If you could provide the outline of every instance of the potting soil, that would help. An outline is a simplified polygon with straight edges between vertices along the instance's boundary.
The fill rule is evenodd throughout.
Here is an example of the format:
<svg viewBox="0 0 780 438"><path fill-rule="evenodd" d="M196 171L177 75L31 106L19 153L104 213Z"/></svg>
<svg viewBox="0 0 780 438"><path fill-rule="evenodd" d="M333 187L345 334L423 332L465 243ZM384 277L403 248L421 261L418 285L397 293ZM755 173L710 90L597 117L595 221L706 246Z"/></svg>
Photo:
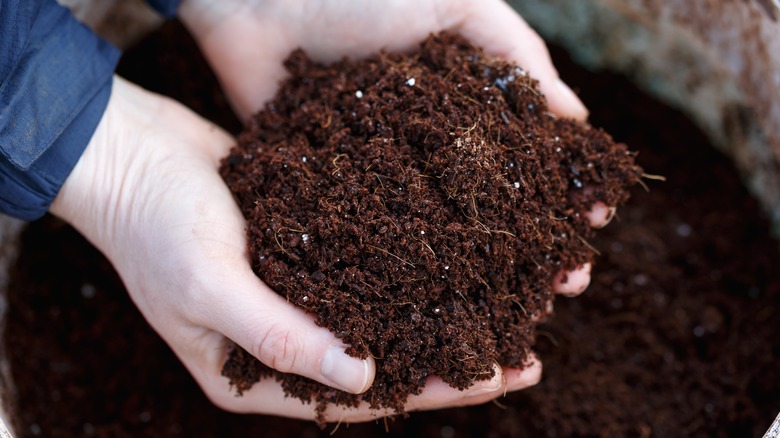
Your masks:
<svg viewBox="0 0 780 438"><path fill-rule="evenodd" d="M770 237L768 222L742 185L730 162L715 151L688 119L645 95L619 76L583 71L556 50L552 53L566 83L574 85L591 111L591 121L639 151L638 162L648 170L668 177L666 183L649 183L650 191L634 188L631 202L619 210L618 217L596 237L594 245L600 252L589 291L577 299L556 299L554 318L539 328L536 349L546 367L541 384L481 406L413 414L408 418L340 426L334 436L464 437L585 436L761 436L780 409L780 341L776 327L780 289L777 242ZM32 224L24 235L20 258L12 274L5 338L15 388L17 436L152 436L328 436L333 429L322 431L313 423L259 415L235 415L219 410L207 400L181 364L135 309L107 261L70 228L50 218ZM181 26L173 22L124 57L119 73L156 91L168 93L235 132L238 127L203 60Z"/></svg>

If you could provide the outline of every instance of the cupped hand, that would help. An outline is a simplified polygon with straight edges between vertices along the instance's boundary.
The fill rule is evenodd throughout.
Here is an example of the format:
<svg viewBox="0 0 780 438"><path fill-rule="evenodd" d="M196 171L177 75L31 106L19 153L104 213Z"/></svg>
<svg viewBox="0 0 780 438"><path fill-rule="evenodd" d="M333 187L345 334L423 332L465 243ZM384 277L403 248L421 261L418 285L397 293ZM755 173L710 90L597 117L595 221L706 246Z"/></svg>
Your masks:
<svg viewBox="0 0 780 438"><path fill-rule="evenodd" d="M290 304L263 284L250 269L245 233L245 221L218 172L220 158L226 156L235 139L177 103L151 93L116 77L106 111L85 151L51 207L51 212L71 223L112 261L139 310L179 357L210 398L223 407L236 411L239 400L220 373L226 358L229 338L270 366L281 371L299 374L346 391L358 393L368 389L374 376L374 360L360 360L344 354L345 346L327 330L316 325L312 317ZM288 416L279 385L271 385L263 412Z"/></svg>
<svg viewBox="0 0 780 438"><path fill-rule="evenodd" d="M328 63L344 57L361 58L379 50L410 51L430 34L445 30L459 32L492 54L515 62L540 81L541 90L547 97L551 111L561 116L582 120L587 118L587 110L572 91L559 79L543 41L514 11L501 0L399 0L386 2L335 0L184 0L179 14L200 45L239 116L245 121L274 95L286 73L282 63L293 49L302 48L315 60ZM481 403L513 390L525 388L537 382L541 375L541 363L532 358L532 364L523 370L497 368L493 380L477 383L466 392L452 389L435 377L430 380L422 394L409 399L408 410L422 410ZM269 380L258 383L241 398L233 398L224 390L208 390L225 386L224 379L215 374L200 374L198 380L217 404L233 411L274 413L301 418L313 418L313 407L284 397L277 384ZM553 291L572 297L584 291L590 280L590 265L586 264L575 271L560 274L553 282ZM322 348L314 345L335 341L322 339L301 346L300 354L312 368L306 373L288 366L281 369L306 375L327 384L345 389L316 376L317 365L322 363ZM385 413L369 411L365 405L351 410L332 406L326 412L326 419L349 421L369 420ZM606 225L615 210L598 202L586 215L594 227ZM305 328L295 328L291 323L283 326L284 330L303 334L314 329L309 318L299 314L296 320L307 319ZM358 385L349 388L353 393L365 390L373 379L373 363L369 363L365 388ZM279 369L273 355L264 355L250 348L263 362ZM257 344L239 337L236 341L245 348ZM232 338L232 332L222 331L226 335ZM240 306L235 311L246 314ZM301 312L288 308L286 312ZM292 307L286 302L278 305Z"/></svg>
<svg viewBox="0 0 780 438"><path fill-rule="evenodd" d="M491 54L515 62L540 81L540 88L546 96L551 110L559 115L584 120L587 116L587 110L577 97L559 78L543 41L504 0L403 0L381 1L345 0L185 0L180 9L180 15L200 46L213 68L239 116L245 120L274 95L285 72L282 62L294 49L303 48L315 61L332 62L344 57L361 58L381 50L396 51L411 51L430 34L446 30L460 33Z"/></svg>

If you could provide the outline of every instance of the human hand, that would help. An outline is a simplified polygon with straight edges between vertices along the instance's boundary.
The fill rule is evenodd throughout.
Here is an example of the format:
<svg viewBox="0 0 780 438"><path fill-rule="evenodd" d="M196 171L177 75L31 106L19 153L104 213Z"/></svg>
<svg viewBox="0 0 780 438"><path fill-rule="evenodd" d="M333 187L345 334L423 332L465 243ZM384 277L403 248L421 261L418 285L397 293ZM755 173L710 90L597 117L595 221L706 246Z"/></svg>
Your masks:
<svg viewBox="0 0 780 438"><path fill-rule="evenodd" d="M543 41L504 0L398 0L390 2L335 0L185 0L180 7L180 16L194 36L219 78L239 116L245 121L274 95L286 73L282 63L293 50L302 47L313 60L330 63L343 57L362 58L383 49L390 51L411 51L430 34L446 30L459 33L491 54L515 62L540 81L540 88L547 98L551 111L561 116L582 120L587 119L587 110L577 97L559 78Z"/></svg>
<svg viewBox="0 0 780 438"><path fill-rule="evenodd" d="M229 338L270 366L282 371L299 374L350 392L363 392L373 380L374 361L353 359L342 352L345 346L327 330L316 325L313 319L269 289L252 272L247 254L245 221L218 172L219 163L235 142L229 135L172 100L152 94L116 77L108 107L88 146L51 207L51 212L72 224L112 261L139 310L179 357L210 398L225 409L240 410L242 399L236 398L220 372L226 358ZM291 416L296 408L275 382L267 382L252 411Z"/></svg>
<svg viewBox="0 0 780 438"><path fill-rule="evenodd" d="M540 79L542 89L548 96L552 110L563 116L584 119L588 113L571 91L561 86L543 43L512 10L501 1L480 2L452 1L405 1L379 6L374 2L343 2L327 1L309 4L302 2L235 0L230 1L186 0L181 9L181 15L205 52L240 116L245 120L276 92L279 82L285 74L282 62L294 48L302 47L316 60L327 62L346 56L365 56L380 49L395 50L410 50L430 33L446 29L459 31L491 53L511 59L530 70L531 74ZM466 393L449 388L438 379L431 379L422 395L409 400L408 410L441 408L449 406L480 403L496 397L509 390L521 389L535 383L540 378L540 364L536 362L525 370L499 369L492 381L478 383L471 391L493 388L480 396L467 399ZM244 412L263 411L266 397L276 398L278 387L270 380L257 384L240 399L233 400L223 407ZM590 265L567 274L568 281L562 282L563 272L554 281L554 290L559 294L574 295L583 292L589 281ZM370 419L382 414L369 412L364 406L353 411L330 407L325 418L355 421ZM592 225L604 225L613 211L599 202L589 214ZM288 402L285 415L312 418L313 407Z"/></svg>

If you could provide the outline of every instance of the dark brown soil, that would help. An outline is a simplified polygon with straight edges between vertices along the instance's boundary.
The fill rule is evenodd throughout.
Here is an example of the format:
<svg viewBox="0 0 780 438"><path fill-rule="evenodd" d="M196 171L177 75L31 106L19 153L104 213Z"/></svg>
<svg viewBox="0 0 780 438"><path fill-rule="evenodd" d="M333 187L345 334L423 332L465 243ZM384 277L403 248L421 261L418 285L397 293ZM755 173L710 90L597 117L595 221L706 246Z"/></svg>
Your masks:
<svg viewBox="0 0 780 438"><path fill-rule="evenodd" d="M742 187L729 162L714 151L686 118L642 94L619 76L589 73L573 65L560 51L552 52L565 81L576 86L591 111L591 121L640 151L639 161L647 168L669 177L665 184L651 184L651 191L633 190L631 202L620 210L620 217L598 235L595 244L604 256L598 258L591 286L582 298L556 301L555 318L540 328L537 349L545 365L545 378L537 387L501 398L498 404L413 414L407 419L384 422L341 426L334 436L361 437L696 436L761 436L780 409L780 340L775 323L780 317L780 271L776 268L780 254L756 203ZM210 404L166 345L155 335L132 304L107 262L70 228L48 218L33 224L24 235L23 251L13 275L5 340L18 395L17 436L102 436L109 437L210 436L328 437L312 423L271 417L228 414ZM210 118L231 119L215 83L180 26L172 23L123 60L122 73L129 78L203 109ZM196 85L182 86L182 77Z"/></svg>
<svg viewBox="0 0 780 438"><path fill-rule="evenodd" d="M285 61L290 75L275 99L254 117L223 164L222 173L248 221L249 246L255 272L280 295L317 316L316 321L349 345L348 355L376 358L377 376L370 390L360 396L340 392L302 377L273 372L244 351L234 351L222 372L241 393L264 375L274 374L288 393L305 401L316 400L321 410L328 402L356 405L362 398L374 408L390 407L401 413L408 395L419 393L428 377L435 375L459 390L492 376L494 363L523 369L535 337L535 319L545 319L552 302L551 284L556 273L592 260L594 253L586 241L593 233L583 213L598 200L614 206L627 199L627 187L637 181L641 170L633 164L633 155L603 132L550 114L535 81L519 68L491 58L453 34L430 36L415 54L383 54L360 61L345 60L328 67L311 62L300 50Z"/></svg>

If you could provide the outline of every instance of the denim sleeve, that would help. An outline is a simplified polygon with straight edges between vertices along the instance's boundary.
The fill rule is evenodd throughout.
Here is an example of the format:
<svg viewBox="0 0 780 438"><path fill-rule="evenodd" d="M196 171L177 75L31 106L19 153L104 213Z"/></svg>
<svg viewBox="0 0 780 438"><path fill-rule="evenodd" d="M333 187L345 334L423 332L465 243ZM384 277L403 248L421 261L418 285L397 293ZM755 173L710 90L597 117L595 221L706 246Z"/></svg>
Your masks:
<svg viewBox="0 0 780 438"><path fill-rule="evenodd" d="M46 212L92 136L106 108L111 91L113 72L119 57L119 51L101 39L73 18L69 11L52 0L1 0L0 5L0 212L26 220L36 219Z"/></svg>
<svg viewBox="0 0 780 438"><path fill-rule="evenodd" d="M176 15L178 7L182 0L146 0L149 5L163 16L167 18L171 18Z"/></svg>

